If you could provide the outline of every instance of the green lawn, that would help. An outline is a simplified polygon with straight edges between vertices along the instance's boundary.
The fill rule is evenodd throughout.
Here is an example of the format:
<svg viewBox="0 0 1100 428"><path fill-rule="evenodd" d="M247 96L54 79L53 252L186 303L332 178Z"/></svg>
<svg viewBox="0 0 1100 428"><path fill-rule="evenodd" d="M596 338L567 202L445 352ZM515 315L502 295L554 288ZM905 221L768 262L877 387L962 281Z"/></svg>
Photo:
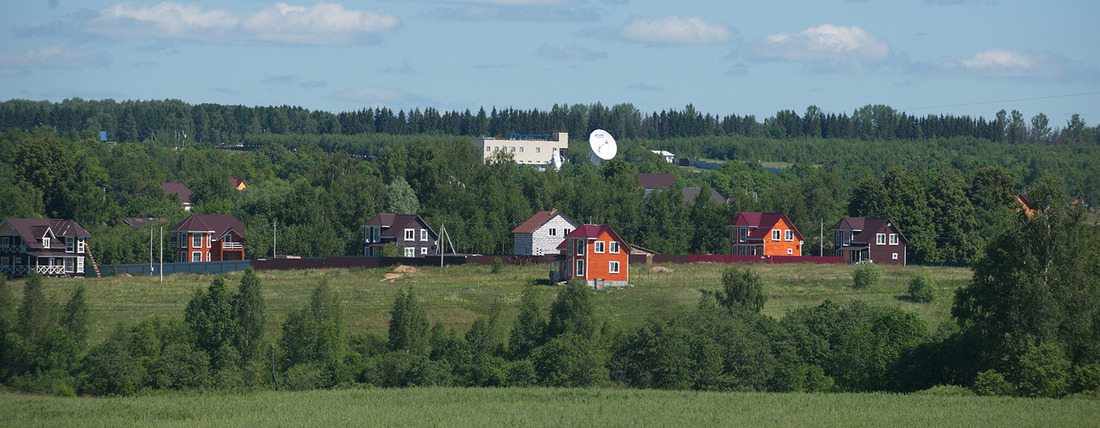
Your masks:
<svg viewBox="0 0 1100 428"><path fill-rule="evenodd" d="M268 309L268 330L274 338L287 313L305 306L313 287L325 279L343 299L346 327L353 332L367 329L386 330L393 300L401 289L413 287L433 320L463 331L478 315L486 312L495 299L504 303L504 320L509 326L518 309L518 303L524 287L533 282L545 284L549 265L506 266L499 274L491 274L488 266L463 265L458 266L426 268L394 281L385 280L384 276L394 269L344 269L259 272ZM850 287L852 266L798 264L794 265L746 265L762 276L769 299L764 308L766 314L778 318L795 307L818 304L827 299L843 302L858 298L876 304L894 305L919 314L934 329L949 313L954 289L970 281L971 271L961 268L931 268L940 288L935 303L923 304L904 301L909 277L920 267L882 267L883 279L879 285L865 290L854 290ZM44 285L48 296L63 304L77 284L85 284L90 314L90 344L100 343L117 323L133 324L151 316L179 317L195 289L209 286L215 275L179 275L167 276L163 284L155 277L118 277L75 279L44 279ZM626 329L638 325L652 315L693 308L699 298L701 289L719 289L721 272L729 265L703 263L687 265L663 265L672 272L649 273L650 265L631 265L631 283L635 286L596 292L594 302L599 314ZM544 312L558 291L556 286L539 286ZM8 282L18 300L22 297L23 280ZM242 272L225 275L233 290L238 285Z"/></svg>
<svg viewBox="0 0 1100 428"><path fill-rule="evenodd" d="M797 394L595 389L503 388L414 388L410 389L323 390L302 392L206 393L173 393L121 398L65 398L19 395L0 395L0 425L25 427L38 426L395 426L872 426L1051 426L1060 427L1095 426L1100 414L1100 401L1076 399L1040 399L879 394Z"/></svg>

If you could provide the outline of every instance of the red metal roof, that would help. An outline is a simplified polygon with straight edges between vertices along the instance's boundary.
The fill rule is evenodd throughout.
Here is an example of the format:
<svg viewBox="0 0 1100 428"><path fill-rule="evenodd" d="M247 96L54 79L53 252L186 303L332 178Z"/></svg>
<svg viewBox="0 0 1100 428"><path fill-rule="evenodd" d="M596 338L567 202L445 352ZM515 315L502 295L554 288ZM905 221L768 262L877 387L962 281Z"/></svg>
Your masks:
<svg viewBox="0 0 1100 428"><path fill-rule="evenodd" d="M532 233L540 227L548 222L558 215L560 215L572 224L576 224L574 221L564 214L556 210L549 211L539 211L522 224L510 232L513 234L527 234Z"/></svg>
<svg viewBox="0 0 1100 428"><path fill-rule="evenodd" d="M747 238L750 240L765 238L778 222L785 220L790 226L800 241L805 238L784 213L774 213L742 212L732 221L727 225L733 227L752 227Z"/></svg>
<svg viewBox="0 0 1100 428"><path fill-rule="evenodd" d="M225 214L193 214L172 228L171 231L204 232L212 232L215 240L232 230L236 232L242 239L246 239L245 228L242 222L231 215Z"/></svg>
<svg viewBox="0 0 1100 428"><path fill-rule="evenodd" d="M668 173L637 173L640 182L645 189L670 188L672 187L675 181L675 175Z"/></svg>
<svg viewBox="0 0 1100 428"><path fill-rule="evenodd" d="M162 182L160 184L166 194L170 195L174 193L179 195L179 202L184 203L193 203L193 192L186 186L182 183L174 182Z"/></svg>
<svg viewBox="0 0 1100 428"><path fill-rule="evenodd" d="M560 250L567 248L567 239L573 238L576 239L596 239L606 231L615 241L619 242L619 246L627 252L631 251L630 245L609 226L605 225L582 225L565 236L563 242L556 248Z"/></svg>

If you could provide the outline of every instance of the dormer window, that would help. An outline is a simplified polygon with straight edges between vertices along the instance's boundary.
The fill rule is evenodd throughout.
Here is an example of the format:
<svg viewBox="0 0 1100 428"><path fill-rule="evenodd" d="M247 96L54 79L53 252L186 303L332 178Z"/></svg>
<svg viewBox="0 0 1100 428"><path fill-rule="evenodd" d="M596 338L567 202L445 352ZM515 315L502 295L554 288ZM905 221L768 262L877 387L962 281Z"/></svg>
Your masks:
<svg viewBox="0 0 1100 428"><path fill-rule="evenodd" d="M45 235L42 239L43 247L48 249L51 246L50 237L46 236Z"/></svg>

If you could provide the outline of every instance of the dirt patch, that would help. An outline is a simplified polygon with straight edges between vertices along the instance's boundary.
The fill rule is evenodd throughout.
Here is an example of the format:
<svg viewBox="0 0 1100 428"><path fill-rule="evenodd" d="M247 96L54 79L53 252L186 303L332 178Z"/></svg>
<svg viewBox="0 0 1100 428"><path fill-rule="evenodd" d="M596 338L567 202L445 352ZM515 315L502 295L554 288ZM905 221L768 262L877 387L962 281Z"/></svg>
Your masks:
<svg viewBox="0 0 1100 428"><path fill-rule="evenodd" d="M406 265L398 265L394 270L394 272L405 273L410 273L419 272L419 269L415 267Z"/></svg>
<svg viewBox="0 0 1100 428"><path fill-rule="evenodd" d="M387 273L381 281L386 281L388 280L392 282L398 279L402 279L405 275L401 273Z"/></svg>
<svg viewBox="0 0 1100 428"><path fill-rule="evenodd" d="M653 267L649 269L648 270L649 273L664 273L671 272L668 268L660 266L656 266L658 267Z"/></svg>

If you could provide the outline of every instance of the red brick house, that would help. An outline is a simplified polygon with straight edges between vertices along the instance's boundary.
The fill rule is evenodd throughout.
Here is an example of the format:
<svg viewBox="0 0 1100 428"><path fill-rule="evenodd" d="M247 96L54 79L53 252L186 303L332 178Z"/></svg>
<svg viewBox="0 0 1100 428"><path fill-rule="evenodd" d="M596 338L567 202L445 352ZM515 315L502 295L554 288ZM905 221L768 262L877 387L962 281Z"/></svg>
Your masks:
<svg viewBox="0 0 1100 428"><path fill-rule="evenodd" d="M845 262L850 264L863 263L906 265L907 261L907 248L908 240L901 232L895 222L888 218L856 217L845 217L830 228L834 233L834 247L844 258Z"/></svg>
<svg viewBox="0 0 1100 428"><path fill-rule="evenodd" d="M171 247L177 251L177 262L202 262L244 260L244 250L243 245L246 241L245 228L242 222L231 215L223 214L193 214L169 230L169 236Z"/></svg>
<svg viewBox="0 0 1100 428"><path fill-rule="evenodd" d="M90 256L87 245L88 232L73 220L14 218L5 218L0 224L0 272L11 277L24 276L34 271L47 276L85 276L85 258Z"/></svg>
<svg viewBox="0 0 1100 428"><path fill-rule="evenodd" d="M361 225L364 229L364 249L363 255L369 257L379 257L384 246L390 243L394 243L403 248L403 256L408 257L420 257L437 253L436 245L439 236L418 214L402 214L384 213L377 215Z"/></svg>
<svg viewBox="0 0 1100 428"><path fill-rule="evenodd" d="M769 213L747 212L741 214L728 224L731 229L731 254L736 255L796 256L802 256L801 248L805 238L786 215L781 213Z"/></svg>
<svg viewBox="0 0 1100 428"><path fill-rule="evenodd" d="M561 254L557 270L550 273L551 281L562 281L577 277L582 278L591 286L598 288L605 286L624 286L628 284L629 276L628 267L631 248L610 226L600 225L582 225L565 236L565 240L557 247Z"/></svg>

